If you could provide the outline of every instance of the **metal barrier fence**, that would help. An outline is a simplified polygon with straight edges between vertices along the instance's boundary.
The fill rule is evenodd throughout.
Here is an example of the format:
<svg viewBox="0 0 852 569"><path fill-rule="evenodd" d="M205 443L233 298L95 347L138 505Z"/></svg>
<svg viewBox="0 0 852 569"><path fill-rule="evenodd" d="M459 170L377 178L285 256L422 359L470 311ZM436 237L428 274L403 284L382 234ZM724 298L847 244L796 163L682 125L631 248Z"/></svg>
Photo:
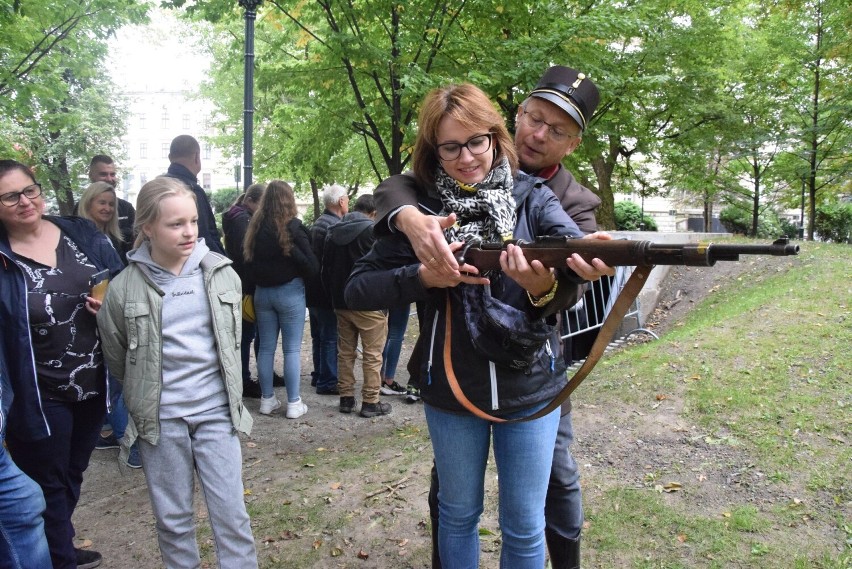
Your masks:
<svg viewBox="0 0 852 569"><path fill-rule="evenodd" d="M614 303L633 271L633 267L617 266L615 275L611 277L605 276L591 283L579 302L562 314L562 340L572 338L572 360L579 361L585 358L597 334L611 310ZM658 340L656 333L642 327L640 306L638 296L625 314L619 334L613 339L615 343L635 333L646 333ZM635 319L636 326L625 332L624 323Z"/></svg>

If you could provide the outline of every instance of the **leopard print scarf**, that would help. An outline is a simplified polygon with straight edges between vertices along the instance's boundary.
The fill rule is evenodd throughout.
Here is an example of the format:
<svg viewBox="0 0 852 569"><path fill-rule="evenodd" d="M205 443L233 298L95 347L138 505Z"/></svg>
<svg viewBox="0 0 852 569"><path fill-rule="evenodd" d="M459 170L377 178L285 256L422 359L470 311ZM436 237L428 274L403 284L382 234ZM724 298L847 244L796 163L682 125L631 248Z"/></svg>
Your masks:
<svg viewBox="0 0 852 569"><path fill-rule="evenodd" d="M449 176L443 168L439 165L435 183L443 205L440 215L444 216L454 212L457 216L457 223L444 231L447 242L479 240L490 242L501 242L512 238L516 219L516 205L512 194L513 178L507 159L503 158L488 174L483 181L471 186L457 181Z"/></svg>

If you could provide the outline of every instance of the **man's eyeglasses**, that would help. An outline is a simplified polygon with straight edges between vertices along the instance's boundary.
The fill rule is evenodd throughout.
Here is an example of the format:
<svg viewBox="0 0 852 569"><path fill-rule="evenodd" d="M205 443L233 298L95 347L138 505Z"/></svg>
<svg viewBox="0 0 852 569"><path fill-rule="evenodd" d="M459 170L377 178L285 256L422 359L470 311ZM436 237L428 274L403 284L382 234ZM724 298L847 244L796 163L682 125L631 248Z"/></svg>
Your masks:
<svg viewBox="0 0 852 569"><path fill-rule="evenodd" d="M543 126L547 126L547 133L551 140L555 142L562 142L570 138L575 138L581 136L578 134L572 134L546 122L539 116L527 111L525 108L522 108L521 120L536 132Z"/></svg>
<svg viewBox="0 0 852 569"><path fill-rule="evenodd" d="M451 161L457 159L460 155L463 148L467 148L472 155L480 155L486 152L491 148L493 133L487 133L472 137L464 143L459 143L453 142L441 144L437 146L438 155L442 161Z"/></svg>
<svg viewBox="0 0 852 569"><path fill-rule="evenodd" d="M22 195L31 200L32 200L38 197L42 194L42 188L40 184L36 183L25 187L22 191L6 193L0 196L0 202L9 207L13 207L18 204Z"/></svg>

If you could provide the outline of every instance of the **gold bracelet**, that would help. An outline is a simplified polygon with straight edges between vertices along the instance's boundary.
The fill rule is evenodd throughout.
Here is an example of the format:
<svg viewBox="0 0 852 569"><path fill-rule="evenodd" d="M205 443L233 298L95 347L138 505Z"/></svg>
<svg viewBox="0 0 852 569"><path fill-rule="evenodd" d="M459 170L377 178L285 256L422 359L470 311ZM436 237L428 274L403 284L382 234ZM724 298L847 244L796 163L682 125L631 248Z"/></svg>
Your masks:
<svg viewBox="0 0 852 569"><path fill-rule="evenodd" d="M536 297L532 295L527 291L528 297L531 303L534 307L539 308L544 306L552 300L555 296L558 286L558 281L555 277L553 284L549 291L544 295L540 297Z"/></svg>

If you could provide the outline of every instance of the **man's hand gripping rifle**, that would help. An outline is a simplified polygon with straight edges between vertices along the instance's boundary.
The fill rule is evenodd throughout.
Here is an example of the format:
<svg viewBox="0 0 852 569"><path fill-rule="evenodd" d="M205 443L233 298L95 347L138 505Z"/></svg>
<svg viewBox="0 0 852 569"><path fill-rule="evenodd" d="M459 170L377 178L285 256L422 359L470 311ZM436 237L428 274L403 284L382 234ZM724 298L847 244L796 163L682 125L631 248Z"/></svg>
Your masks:
<svg viewBox="0 0 852 569"><path fill-rule="evenodd" d="M749 245L701 243L671 244L660 244L647 241L581 239L557 236L544 236L530 242L515 240L506 242L520 246L528 262L538 260L546 267L564 268L568 257L577 252L588 264L596 257L610 266L636 266L608 314L585 361L557 396L543 409L521 420L529 420L546 415L565 402L573 391L592 370L610 342L628 309L647 281L647 277L655 265L713 266L717 261L738 261L740 255L763 255L786 256L799 254L799 246L790 244L788 238L780 238L771 244ZM455 254L460 265L467 263L483 271L500 269L499 257L506 244L474 242L467 244ZM474 408L470 411L488 420L502 422L507 420L493 417Z"/></svg>
<svg viewBox="0 0 852 569"><path fill-rule="evenodd" d="M718 261L738 261L740 255L762 255L785 256L798 254L800 246L791 244L787 238L781 238L770 244L751 245L700 243L666 244L643 241L614 239L610 240L579 239L560 236L542 236L531 242L512 240L506 242L520 246L527 261L538 260L547 267L565 268L566 258L577 252L588 264L597 257L610 266L651 266L660 265L712 266ZM500 269L499 257L506 244L496 243L472 242L458 251L457 258L459 264L468 263L481 271Z"/></svg>

